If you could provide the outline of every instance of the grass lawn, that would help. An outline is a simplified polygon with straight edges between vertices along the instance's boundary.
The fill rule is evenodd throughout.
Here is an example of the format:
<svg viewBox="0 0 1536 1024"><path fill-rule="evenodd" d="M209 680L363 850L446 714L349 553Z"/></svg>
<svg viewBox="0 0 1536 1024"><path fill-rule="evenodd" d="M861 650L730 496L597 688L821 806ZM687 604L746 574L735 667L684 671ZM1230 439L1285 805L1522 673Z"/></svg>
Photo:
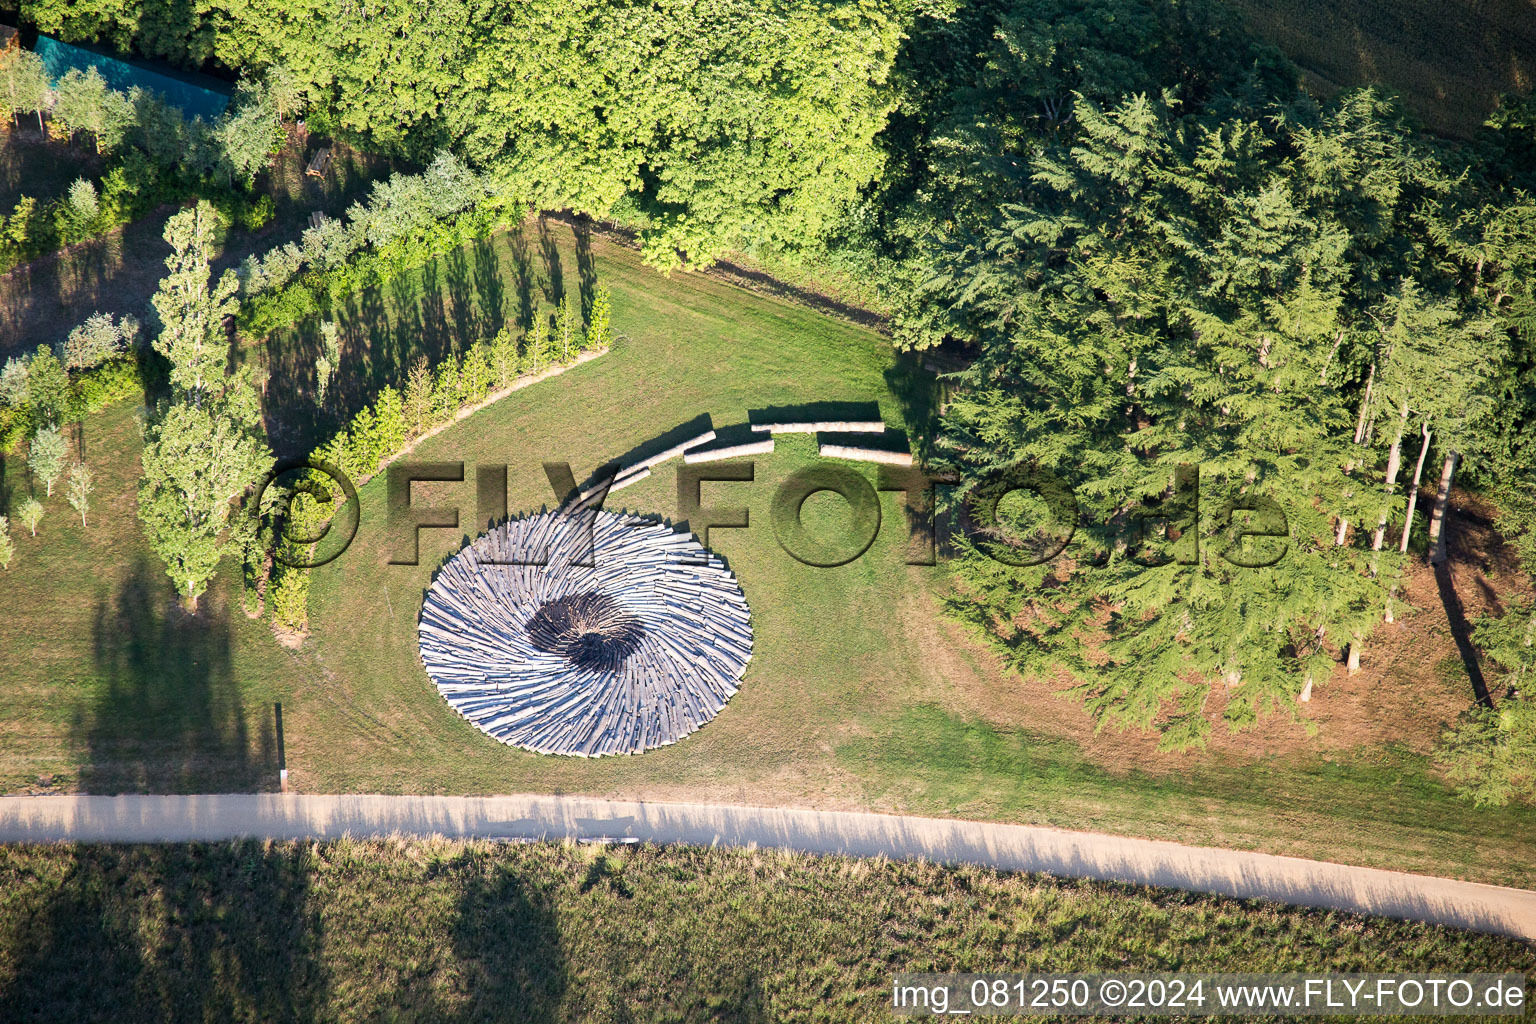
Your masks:
<svg viewBox="0 0 1536 1024"><path fill-rule="evenodd" d="M313 575L310 637L297 652L278 646L266 625L240 613L233 571L225 572L196 621L183 621L132 516L137 437L132 408L118 407L88 423L87 455L105 476L89 532L56 496L38 539L22 536L0 600L0 644L32 655L9 662L0 691L0 791L52 788L100 791L274 788L276 763L270 702L281 699L291 779L301 791L464 793L535 791L892 810L1051 824L1531 885L1536 815L1530 807L1475 812L1433 778L1423 749L1439 719L1428 720L1406 745L1375 735L1335 748L1288 721L1266 722L1258 746L1217 743L1203 754L1158 755L1145 737L1096 736L1076 704L999 672L989 654L937 616L943 568L905 566L898 496L882 495L883 527L866 555L838 569L809 569L779 549L768 514L775 487L816 456L809 437L782 435L774 454L758 458L755 482L704 484L705 505L750 508L751 528L714 531L710 542L728 558L752 607L756 646L742 689L715 721L677 745L634 757L587 760L541 757L497 744L456 717L433 691L416 657L415 617L432 569L473 532L476 464L508 464L511 510L538 508L552 500L540 462L570 461L577 477L704 413L721 426L743 422L751 408L815 401L878 401L892 427L923 410L884 340L873 332L700 275L657 276L629 249L552 226L543 238L506 236L364 296L343 312L349 374L332 409L306 407L308 324L254 351L279 373L269 394L275 429L297 444L422 351L441 351L549 306L556 274L569 289L594 280L611 288L618 341L611 353L518 393L431 438L412 458L466 462L466 483L417 485L417 503L460 506L462 530L424 530L419 567L387 565L383 478L361 488L362 524L352 548ZM1385 705L1466 706L1453 678L1389 680ZM610 504L676 517L674 463L613 498ZM832 529L842 509L824 494L805 506L812 527ZM13 502L27 484L14 459L5 468ZM1331 688L1319 686L1318 713L1326 717Z"/></svg>
<svg viewBox="0 0 1536 1024"><path fill-rule="evenodd" d="M1454 136L1471 136L1492 110L1498 93L1527 92L1536 84L1536 4L1529 0L1358 0L1340 4L1323 0L1230 0L1246 17L1251 31L1279 47L1308 73L1309 84L1325 93L1365 84L1383 84L1399 93L1411 110L1435 131Z"/></svg>
<svg viewBox="0 0 1536 1024"><path fill-rule="evenodd" d="M1536 949L1527 943L1427 926L1136 887L1076 882L974 869L747 851L547 844L500 845L440 841L147 847L0 847L0 1000L8 1021L182 1020L643 1021L867 1021L888 1020L895 971L1536 972Z"/></svg>

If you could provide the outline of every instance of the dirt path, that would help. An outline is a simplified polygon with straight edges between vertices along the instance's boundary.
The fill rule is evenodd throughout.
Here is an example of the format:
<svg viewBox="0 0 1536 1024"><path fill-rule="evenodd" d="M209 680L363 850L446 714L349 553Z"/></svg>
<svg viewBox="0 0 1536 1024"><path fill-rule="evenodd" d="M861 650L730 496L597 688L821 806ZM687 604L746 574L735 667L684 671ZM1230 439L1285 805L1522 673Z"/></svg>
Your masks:
<svg viewBox="0 0 1536 1024"><path fill-rule="evenodd" d="M566 796L437 797L243 794L239 795L11 797L0 799L0 842L105 841L109 842L215 841L243 837L295 839L398 834L505 839L625 837L657 843L770 847L810 852L928 860L1160 886L1414 920L1536 940L1536 892L1301 859L1037 827L862 813L684 803L645 803Z"/></svg>

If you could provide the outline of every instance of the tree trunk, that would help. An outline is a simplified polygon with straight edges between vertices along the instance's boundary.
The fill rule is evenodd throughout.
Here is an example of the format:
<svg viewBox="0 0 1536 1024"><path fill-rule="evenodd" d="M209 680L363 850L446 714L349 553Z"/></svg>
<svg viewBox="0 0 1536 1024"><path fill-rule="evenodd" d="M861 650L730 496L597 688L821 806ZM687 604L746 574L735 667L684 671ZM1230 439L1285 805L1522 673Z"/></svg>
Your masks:
<svg viewBox="0 0 1536 1024"><path fill-rule="evenodd" d="M1356 445L1362 444L1367 432L1367 418L1374 385L1374 375L1376 366L1373 362L1368 373L1367 384L1361 405L1353 440ZM1343 546L1347 540L1349 520L1341 515L1336 532L1335 546ZM1345 466L1346 475L1354 470L1355 462L1352 458Z"/></svg>
<svg viewBox="0 0 1536 1024"><path fill-rule="evenodd" d="M1421 449L1417 461L1407 502L1405 520L1399 546L1400 553L1407 553L1422 473L1431 437L1431 433L1427 421L1422 427Z"/></svg>
<svg viewBox="0 0 1536 1024"><path fill-rule="evenodd" d="M39 125L40 133L45 135L45 130L42 116L40 108L35 111Z"/></svg>
<svg viewBox="0 0 1536 1024"><path fill-rule="evenodd" d="M1400 420L1389 455L1389 460L1385 477L1385 493L1389 498L1394 490L1401 462L1401 452L1403 435L1405 430L1409 411L1408 405L1405 400L1400 407ZM1372 538L1372 552L1379 552L1382 548L1389 516L1389 508L1384 505L1379 516L1378 524ZM1373 563L1373 575L1376 570Z"/></svg>
<svg viewBox="0 0 1536 1024"><path fill-rule="evenodd" d="M1429 537L1432 546L1431 563L1437 563L1445 560L1446 554L1446 542L1444 522L1448 506L1449 495L1460 454L1452 450L1446 457L1443 467L1441 480L1430 522Z"/></svg>
<svg viewBox="0 0 1536 1024"><path fill-rule="evenodd" d="M1363 443L1366 430L1367 416L1373 392L1374 383L1375 363L1373 362L1369 370L1366 389L1362 401L1354 437L1354 441L1357 445Z"/></svg>
<svg viewBox="0 0 1536 1024"><path fill-rule="evenodd" d="M1357 633L1350 641L1347 662L1347 675L1352 677L1360 672L1360 665L1361 649L1363 645L1363 638Z"/></svg>

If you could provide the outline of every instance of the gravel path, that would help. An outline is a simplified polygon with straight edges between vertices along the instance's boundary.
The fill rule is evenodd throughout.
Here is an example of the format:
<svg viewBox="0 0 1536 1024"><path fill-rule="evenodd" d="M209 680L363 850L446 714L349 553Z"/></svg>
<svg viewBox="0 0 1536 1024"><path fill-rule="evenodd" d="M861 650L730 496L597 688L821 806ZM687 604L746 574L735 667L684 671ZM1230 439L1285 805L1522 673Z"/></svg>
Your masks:
<svg viewBox="0 0 1536 1024"><path fill-rule="evenodd" d="M400 834L499 839L628 837L658 843L774 847L808 852L910 858L1154 885L1436 923L1536 940L1536 892L1302 859L1038 827L862 813L683 803L645 803L567 796L436 797L245 794L185 796L61 796L0 798L0 841L75 841L162 842L258 837L291 839Z"/></svg>

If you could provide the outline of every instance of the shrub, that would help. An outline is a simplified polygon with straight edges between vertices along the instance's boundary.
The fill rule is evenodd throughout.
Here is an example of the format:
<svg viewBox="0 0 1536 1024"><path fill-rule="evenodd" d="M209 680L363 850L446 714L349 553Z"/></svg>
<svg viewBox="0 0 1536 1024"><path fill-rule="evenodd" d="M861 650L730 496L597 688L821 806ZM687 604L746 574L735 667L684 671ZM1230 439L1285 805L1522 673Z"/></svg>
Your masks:
<svg viewBox="0 0 1536 1024"><path fill-rule="evenodd" d="M140 325L134 317L126 315L116 320L109 314L98 312L74 329L60 346L58 355L66 370L92 369L129 350L137 341Z"/></svg>
<svg viewBox="0 0 1536 1024"><path fill-rule="evenodd" d="M71 381L69 405L74 418L97 412L118 401L141 396L145 387L135 359L119 357L89 372L76 375Z"/></svg>
<svg viewBox="0 0 1536 1024"><path fill-rule="evenodd" d="M267 598L272 609L274 622L281 627L301 633L308 631L307 598L309 587L309 574L307 570L278 565L274 570L272 580L267 590Z"/></svg>
<svg viewBox="0 0 1536 1024"><path fill-rule="evenodd" d="M64 244L72 244L87 238L95 232L102 211L99 197L95 186L86 178L79 178L70 187L65 197L55 207L55 222L59 236Z"/></svg>

